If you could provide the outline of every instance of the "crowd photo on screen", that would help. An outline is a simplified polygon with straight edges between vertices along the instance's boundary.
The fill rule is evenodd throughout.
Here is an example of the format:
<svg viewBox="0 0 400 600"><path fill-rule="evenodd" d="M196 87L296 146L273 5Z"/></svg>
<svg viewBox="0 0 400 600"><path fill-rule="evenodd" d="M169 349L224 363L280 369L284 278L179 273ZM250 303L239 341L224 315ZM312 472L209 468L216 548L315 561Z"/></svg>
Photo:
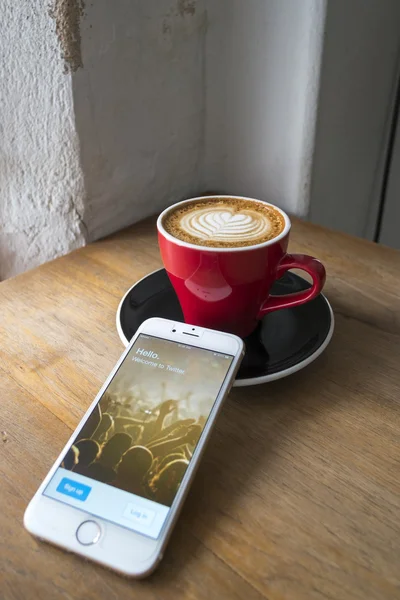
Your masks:
<svg viewBox="0 0 400 600"><path fill-rule="evenodd" d="M168 374L163 370L152 368L144 362L132 365L132 358L123 364L63 459L60 467L170 507L178 490L226 372L226 365L217 360L211 361L209 353L199 353L196 348L196 356L188 357L183 366L181 355L179 362L183 374Z"/></svg>

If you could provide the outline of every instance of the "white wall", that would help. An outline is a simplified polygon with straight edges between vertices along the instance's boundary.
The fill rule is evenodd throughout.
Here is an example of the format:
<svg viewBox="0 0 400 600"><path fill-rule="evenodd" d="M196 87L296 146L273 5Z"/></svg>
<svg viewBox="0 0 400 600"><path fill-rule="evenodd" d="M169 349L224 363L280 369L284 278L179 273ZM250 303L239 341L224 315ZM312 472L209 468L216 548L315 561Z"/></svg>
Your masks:
<svg viewBox="0 0 400 600"><path fill-rule="evenodd" d="M22 3L4 0L0 33L0 279L10 276L161 210L170 203L207 190L249 195L277 203L290 212L305 216L311 211L311 219L340 227L341 205L352 214L352 230L360 224L360 216L376 201L379 178L379 152L384 146L399 44L400 4L397 0L331 0L326 11L326 0L98 0L86 3L83 15L82 0L53 0L53 19L41 0ZM322 88L319 96L322 55ZM310 206L310 177L313 181Z"/></svg>
<svg viewBox="0 0 400 600"><path fill-rule="evenodd" d="M291 212L303 215L307 212L313 152L321 54L323 40L325 0L218 0L209 0L207 5L209 26L207 36L206 72L207 116L206 120L205 179L206 187L227 192L252 196L273 202Z"/></svg>
<svg viewBox="0 0 400 600"><path fill-rule="evenodd" d="M6 12L5 38L0 42L8 53L7 130L4 148L7 152L5 204L2 210L2 277L11 275L156 212L172 202L212 189L251 195L272 201L292 212L304 215L307 209L325 6L325 0L160 0L149 2L145 0L99 0L85 5L85 16L80 15L81 0L65 3L53 0L55 23L37 0L33 9L18 7L16 13ZM64 74L61 53L68 58L67 66L74 73ZM24 77L13 79L13 72L21 70ZM13 114L18 95L18 110ZM22 44L16 49L15 38Z"/></svg>
<svg viewBox="0 0 400 600"><path fill-rule="evenodd" d="M82 23L82 59L84 66L73 75L74 99L86 193L85 221L91 239L95 239L161 209L172 202L212 189L251 195L273 201L292 212L303 214L307 212L325 9L325 0L246 0L160 0L153 2L124 0L111 4L106 0L98 0L86 8L87 14Z"/></svg>
<svg viewBox="0 0 400 600"><path fill-rule="evenodd" d="M19 2L4 0L1 4L0 49L0 280L55 257L83 244L85 240L81 217L84 209L83 179L79 163L78 140L75 129L70 76L65 74L55 33L55 23L43 8L42 0Z"/></svg>
<svg viewBox="0 0 400 600"><path fill-rule="evenodd" d="M0 27L0 280L16 274L158 211L168 204L199 191L204 144L205 91L204 70L206 14L203 0L128 0L87 2L84 14L81 0L66 2L52 0L52 10L40 0L23 3L4 0Z"/></svg>
<svg viewBox="0 0 400 600"><path fill-rule="evenodd" d="M86 15L81 25L82 37L82 58L84 66L73 75L73 87L77 129L81 144L82 166L85 178L86 198L85 219L90 239L96 239L162 209L167 205L199 191L203 153L205 93L204 80L204 62L206 30L206 14L203 0L121 0L114 2L107 0L97 0L90 4L86 2Z"/></svg>

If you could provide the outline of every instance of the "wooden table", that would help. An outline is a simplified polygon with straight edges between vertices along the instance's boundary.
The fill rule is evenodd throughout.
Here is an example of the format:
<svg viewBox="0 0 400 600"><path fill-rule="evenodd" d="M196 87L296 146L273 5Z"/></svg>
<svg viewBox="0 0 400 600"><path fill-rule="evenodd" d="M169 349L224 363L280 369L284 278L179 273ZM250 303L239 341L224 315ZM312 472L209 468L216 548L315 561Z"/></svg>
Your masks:
<svg viewBox="0 0 400 600"><path fill-rule="evenodd" d="M295 599L382 600L400 598L400 252L295 221L291 249L320 256L328 270L326 293L336 313L336 332L325 354L301 373L271 384L234 390L221 416L164 559L158 571L146 581L132 582L34 539L22 527L22 517L26 505L123 349L115 328L115 312L122 295L131 284L160 265L153 219L29 272L0 284L0 386L1 392L0 491L0 599L5 600L101 600L134 599L147 600Z"/></svg>

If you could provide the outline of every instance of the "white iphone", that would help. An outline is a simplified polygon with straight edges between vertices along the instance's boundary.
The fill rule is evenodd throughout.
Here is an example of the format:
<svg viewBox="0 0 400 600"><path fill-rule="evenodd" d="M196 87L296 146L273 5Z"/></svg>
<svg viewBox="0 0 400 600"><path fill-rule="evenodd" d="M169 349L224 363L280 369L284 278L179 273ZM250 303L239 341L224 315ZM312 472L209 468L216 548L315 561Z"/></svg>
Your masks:
<svg viewBox="0 0 400 600"><path fill-rule="evenodd" d="M154 569L160 560L224 400L229 392L243 356L243 343L237 336L158 318L152 318L142 324L25 511L24 523L28 531L40 538L133 577L144 577Z"/></svg>

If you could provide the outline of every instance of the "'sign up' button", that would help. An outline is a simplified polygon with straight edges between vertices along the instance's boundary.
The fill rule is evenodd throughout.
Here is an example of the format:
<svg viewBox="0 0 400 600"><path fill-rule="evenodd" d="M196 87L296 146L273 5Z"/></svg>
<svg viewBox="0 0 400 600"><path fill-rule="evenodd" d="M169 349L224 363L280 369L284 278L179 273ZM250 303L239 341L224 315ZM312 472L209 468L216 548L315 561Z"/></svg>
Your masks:
<svg viewBox="0 0 400 600"><path fill-rule="evenodd" d="M63 494L71 497L78 500L82 501L86 500L92 488L89 486L77 482L67 478L63 478L56 489L56 491Z"/></svg>

